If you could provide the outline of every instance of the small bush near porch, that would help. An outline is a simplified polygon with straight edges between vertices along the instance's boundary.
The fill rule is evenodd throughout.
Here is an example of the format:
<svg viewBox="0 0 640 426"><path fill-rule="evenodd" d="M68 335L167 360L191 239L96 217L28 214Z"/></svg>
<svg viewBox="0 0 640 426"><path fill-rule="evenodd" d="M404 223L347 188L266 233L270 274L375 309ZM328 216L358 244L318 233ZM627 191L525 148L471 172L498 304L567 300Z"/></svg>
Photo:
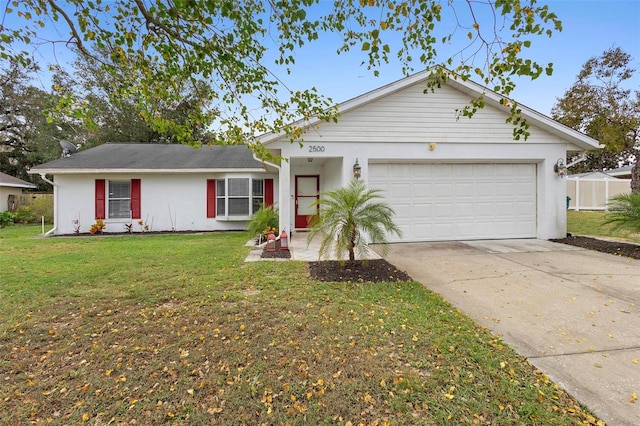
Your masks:
<svg viewBox="0 0 640 426"><path fill-rule="evenodd" d="M0 230L0 257L4 266L0 283L1 423L6 424L237 424L365 424L369 425L462 424L595 424L596 420L576 402L494 336L417 283L319 283L310 279L305 262L246 262L248 232L187 235L38 238L39 227L14 226Z"/></svg>

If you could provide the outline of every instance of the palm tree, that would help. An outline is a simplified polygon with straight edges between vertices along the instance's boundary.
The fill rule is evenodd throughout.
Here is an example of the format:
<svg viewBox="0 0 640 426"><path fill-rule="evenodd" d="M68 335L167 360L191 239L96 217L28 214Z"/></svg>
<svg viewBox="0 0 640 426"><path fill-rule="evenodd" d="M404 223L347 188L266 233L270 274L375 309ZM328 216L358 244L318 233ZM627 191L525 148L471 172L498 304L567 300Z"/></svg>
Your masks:
<svg viewBox="0 0 640 426"><path fill-rule="evenodd" d="M401 237L401 230L392 222L392 216L396 213L384 202L379 200L383 198L380 190L366 188L365 184L362 180L353 179L347 187L332 191L322 193L320 198L315 204L321 206L321 213L311 224L311 228L308 237L308 243L319 234L322 234L319 257L328 257L333 249L340 260L347 251L351 262L355 261L357 251L360 257L366 253L366 244L362 235L368 235L372 243L383 244L383 251L386 250L386 234L392 232Z"/></svg>
<svg viewBox="0 0 640 426"><path fill-rule="evenodd" d="M612 229L618 230L625 229L635 233L640 232L640 192L633 192L631 193L619 195L613 198L605 219L604 224L612 226Z"/></svg>

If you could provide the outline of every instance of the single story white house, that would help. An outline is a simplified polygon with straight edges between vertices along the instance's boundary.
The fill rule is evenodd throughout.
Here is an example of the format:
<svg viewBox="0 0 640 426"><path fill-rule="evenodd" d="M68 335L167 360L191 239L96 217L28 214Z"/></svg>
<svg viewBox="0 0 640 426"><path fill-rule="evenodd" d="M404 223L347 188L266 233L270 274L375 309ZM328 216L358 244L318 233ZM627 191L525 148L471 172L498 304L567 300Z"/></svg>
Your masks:
<svg viewBox="0 0 640 426"><path fill-rule="evenodd" d="M172 144L128 144L108 143L31 168L30 173L53 176L54 194L54 233L58 235L89 232L89 228L98 220L103 220L107 225L104 232L125 232L129 224L134 232L149 231L208 231L245 229L249 217L261 204L272 205L278 193L273 181L279 177L253 158L253 154L246 146L204 146L197 150L189 146Z"/></svg>
<svg viewBox="0 0 640 426"><path fill-rule="evenodd" d="M323 191L335 190L347 184L356 170L369 187L380 189L396 214L395 221L404 233L391 241L423 241L522 238L560 238L566 235L566 182L558 171L568 154L598 148L598 142L524 106L519 107L530 125L528 140L513 140L513 125L505 122L510 109L500 104L501 96L476 83L451 78L433 93L425 93L429 72L425 70L342 103L338 122L311 121L298 123L305 131L302 145L291 143L284 134L266 134L258 138L273 154L284 158L278 165L257 161L245 147L204 147L196 151L187 146L107 144L32 168L30 173L53 176L55 187L55 234L67 234L73 231L73 221L79 220L83 233L99 217L107 222L107 231L122 232L122 224L137 220L153 221L153 230L210 230L243 229L249 216L260 202L274 203L280 213L280 228L295 232L306 229L310 215L321 214L313 205ZM483 93L485 105L472 119L457 117L456 112Z"/></svg>
<svg viewBox="0 0 640 426"><path fill-rule="evenodd" d="M38 186L2 172L0 172L0 212L7 211L14 211L17 206L19 197L22 193L24 189L34 189Z"/></svg>

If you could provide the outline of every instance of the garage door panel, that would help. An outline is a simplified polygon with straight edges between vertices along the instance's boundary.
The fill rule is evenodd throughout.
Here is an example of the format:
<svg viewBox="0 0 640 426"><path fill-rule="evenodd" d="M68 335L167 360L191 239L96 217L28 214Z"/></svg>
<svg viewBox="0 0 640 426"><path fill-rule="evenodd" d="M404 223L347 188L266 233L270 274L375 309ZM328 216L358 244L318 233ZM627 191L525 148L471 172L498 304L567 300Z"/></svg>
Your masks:
<svg viewBox="0 0 640 426"><path fill-rule="evenodd" d="M371 187L382 189L387 200L396 213L395 222L403 231L403 237L388 236L392 241L457 240L499 238L534 238L537 234L537 223L536 164L369 164L369 183Z"/></svg>

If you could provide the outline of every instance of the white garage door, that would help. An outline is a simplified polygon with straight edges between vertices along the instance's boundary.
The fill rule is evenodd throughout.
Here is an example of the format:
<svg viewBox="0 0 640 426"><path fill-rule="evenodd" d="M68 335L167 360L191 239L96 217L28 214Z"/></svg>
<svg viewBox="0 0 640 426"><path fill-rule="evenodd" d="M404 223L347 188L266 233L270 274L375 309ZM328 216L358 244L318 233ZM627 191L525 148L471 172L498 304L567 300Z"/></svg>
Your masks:
<svg viewBox="0 0 640 426"><path fill-rule="evenodd" d="M394 235L389 237L389 241L431 241L518 238L533 238L537 237L536 186L536 164L421 164L387 163L389 164L369 164L369 187L381 189L387 201L396 213L395 222L403 231L402 239Z"/></svg>

